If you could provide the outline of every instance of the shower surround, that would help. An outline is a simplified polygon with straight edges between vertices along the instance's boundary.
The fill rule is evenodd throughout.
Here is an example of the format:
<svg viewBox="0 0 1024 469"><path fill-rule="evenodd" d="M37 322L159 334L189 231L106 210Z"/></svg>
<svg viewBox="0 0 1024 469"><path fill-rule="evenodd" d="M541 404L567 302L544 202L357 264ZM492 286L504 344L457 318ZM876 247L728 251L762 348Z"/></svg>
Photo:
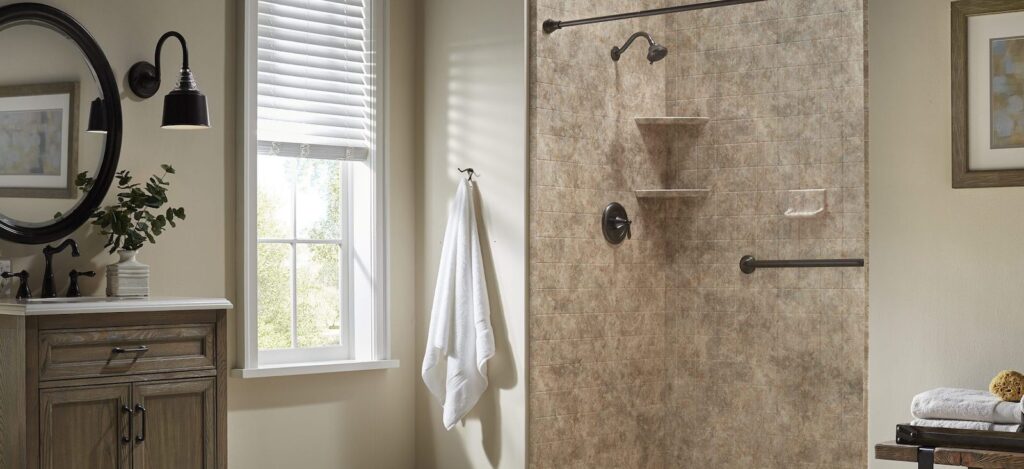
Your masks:
<svg viewBox="0 0 1024 469"><path fill-rule="evenodd" d="M546 36L539 28L544 18L571 19L695 1L530 0L530 294L529 435L531 467L782 467L866 468L866 268L768 270L742 275L737 262L746 253L762 259L866 257L866 132L864 3L860 0L783 0L568 28ZM600 211L613 200L624 204L634 222L633 239L614 247L602 240ZM825 188L828 210L821 218L786 219L788 190ZM669 48L668 58L649 66L643 47L627 50L617 64L610 59L610 48L641 29ZM710 188L705 198L637 201L634 189ZM678 128L635 124L638 116L709 116L705 126Z"/></svg>

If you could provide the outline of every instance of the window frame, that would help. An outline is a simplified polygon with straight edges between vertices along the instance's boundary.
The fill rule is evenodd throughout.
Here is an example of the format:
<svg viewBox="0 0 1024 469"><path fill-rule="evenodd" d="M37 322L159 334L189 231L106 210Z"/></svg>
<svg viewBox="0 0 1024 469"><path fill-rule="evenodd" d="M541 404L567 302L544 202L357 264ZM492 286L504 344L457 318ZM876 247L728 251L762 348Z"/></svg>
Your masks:
<svg viewBox="0 0 1024 469"><path fill-rule="evenodd" d="M386 116L388 80L386 68L388 2L384 0L365 0L371 24L370 50L372 73L368 88L373 90L374 133L369 157L373 181L371 209L363 211L372 219L370 236L362 236L360 256L369 257L372 263L371 291L360 304L370 303L369 308L355 304L351 294L343 300L350 306L342 323L350 327L348 343L337 348L347 348L344 360L336 360L333 355L323 353L323 348L284 349L270 360L261 360L258 342L258 325L256 260L258 243L256 226L257 184L257 56L258 0L244 0L243 31L243 52L240 56L241 82L242 150L239 181L239 194L241 209L237 213L237 221L241 229L241 272L239 286L242 308L239 328L240 346L240 367L232 374L243 378L398 367L398 361L390 359L390 336L388 298L390 279L387 272L389 235L388 224L388 164L386 138L388 133ZM353 212L346 215L345 246L342 250L344 272L351 272L355 256L351 255L358 241L351 236ZM351 293L353 277L344 278L343 292ZM345 172L351 181L352 169L346 168Z"/></svg>

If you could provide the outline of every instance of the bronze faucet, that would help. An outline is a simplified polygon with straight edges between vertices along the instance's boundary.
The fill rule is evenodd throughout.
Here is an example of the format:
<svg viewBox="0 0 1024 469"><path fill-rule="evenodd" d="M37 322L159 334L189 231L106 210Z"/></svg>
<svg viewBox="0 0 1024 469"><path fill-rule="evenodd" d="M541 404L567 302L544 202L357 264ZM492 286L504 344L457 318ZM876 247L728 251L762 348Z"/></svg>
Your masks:
<svg viewBox="0 0 1024 469"><path fill-rule="evenodd" d="M55 298L57 295L52 266L52 259L53 255L64 251L67 247L71 246L71 253L72 257L78 257L80 255L77 244L74 240L69 238L55 248L55 247L48 245L43 249L45 261L45 268L41 296L43 298Z"/></svg>

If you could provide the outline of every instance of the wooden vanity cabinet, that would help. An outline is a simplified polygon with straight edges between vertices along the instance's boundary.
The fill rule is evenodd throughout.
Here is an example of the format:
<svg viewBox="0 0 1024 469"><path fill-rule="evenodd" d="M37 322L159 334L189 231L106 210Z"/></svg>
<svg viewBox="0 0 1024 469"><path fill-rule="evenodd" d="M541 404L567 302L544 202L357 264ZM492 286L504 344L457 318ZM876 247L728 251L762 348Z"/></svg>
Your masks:
<svg viewBox="0 0 1024 469"><path fill-rule="evenodd" d="M137 403L136 413L145 408L144 413L136 416L144 422L138 433L132 459L134 469L211 468L216 467L216 383L216 378L188 379L138 384L133 386L133 401Z"/></svg>
<svg viewBox="0 0 1024 469"><path fill-rule="evenodd" d="M49 315L0 318L0 353L17 347L5 347L4 338L23 343L24 354L0 357L1 393L16 392L8 378L22 381L23 396L0 395L0 414L12 414L23 421L0 421L0 467L39 469L226 469L226 310L219 310ZM17 413L17 401L24 401L24 413ZM14 364L20 360L20 371Z"/></svg>
<svg viewBox="0 0 1024 469"><path fill-rule="evenodd" d="M78 386L45 390L40 393L39 405L40 411L40 441L41 467L54 469L61 468L81 467L98 468L102 467L122 469L131 467L131 447L121 440L128 434L129 419L124 411L131 398L131 384Z"/></svg>

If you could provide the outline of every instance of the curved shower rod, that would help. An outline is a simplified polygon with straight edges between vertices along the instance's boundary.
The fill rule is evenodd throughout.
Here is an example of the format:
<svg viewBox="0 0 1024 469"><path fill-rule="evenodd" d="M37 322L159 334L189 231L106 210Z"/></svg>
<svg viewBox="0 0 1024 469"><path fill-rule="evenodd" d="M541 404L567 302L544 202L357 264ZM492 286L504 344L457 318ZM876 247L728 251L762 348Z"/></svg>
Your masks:
<svg viewBox="0 0 1024 469"><path fill-rule="evenodd" d="M709 2L660 8L648 10L581 19L576 20L564 21L549 19L544 21L543 26L544 33L550 34L557 30L567 27L633 18L659 15L664 14L722 7L742 4L759 2L765 0L718 0Z"/></svg>

